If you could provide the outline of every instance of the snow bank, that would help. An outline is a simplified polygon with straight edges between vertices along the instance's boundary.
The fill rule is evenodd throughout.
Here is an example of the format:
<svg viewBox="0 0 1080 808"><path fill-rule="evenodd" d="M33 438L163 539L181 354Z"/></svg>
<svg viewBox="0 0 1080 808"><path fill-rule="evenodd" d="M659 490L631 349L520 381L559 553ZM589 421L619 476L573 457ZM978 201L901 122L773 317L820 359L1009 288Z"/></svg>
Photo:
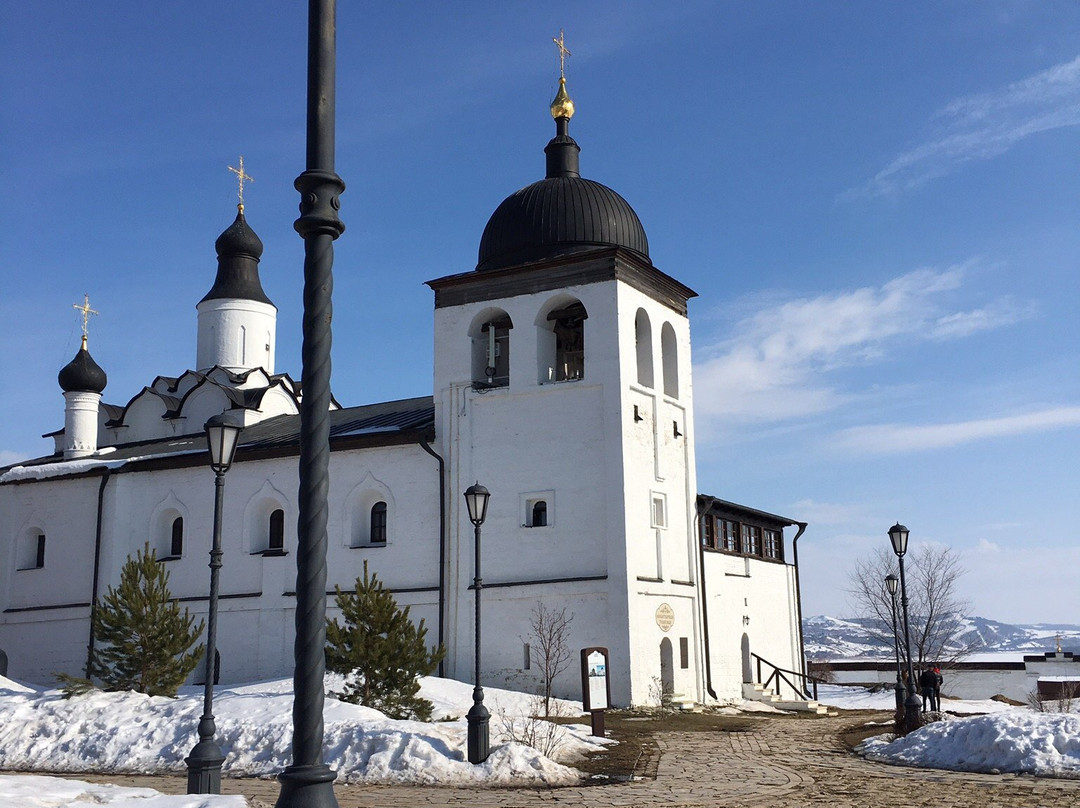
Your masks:
<svg viewBox="0 0 1080 808"><path fill-rule="evenodd" d="M492 710L491 727L492 757L479 767L466 762L466 724L463 717L471 703L471 685L430 678L424 679L421 693L436 702L436 716L454 719L429 723L391 720L376 710L327 698L324 713L325 762L338 771L338 782L493 785L562 785L580 782L582 773L503 736L504 716L512 721L529 714L533 696L489 688L485 702ZM68 700L58 692L0 691L0 770L129 773L184 772L184 760L197 740L197 724L202 711L202 688L184 688L176 700L133 693L105 693L96 691ZM216 740L225 755L225 776L274 776L291 763L291 679L218 689L215 693ZM590 737L587 725L566 726L556 757L567 762L604 742Z"/></svg>
<svg viewBox="0 0 1080 808"><path fill-rule="evenodd" d="M164 795L149 788L131 788L87 783L82 781L51 777L17 775L13 776L0 776L0 805L22 808L85 808L102 805L118 808L246 808L247 802L243 796L197 795Z"/></svg>
<svg viewBox="0 0 1080 808"><path fill-rule="evenodd" d="M1038 713L1018 709L1007 712L938 722L926 726L903 738L891 740L892 735L870 738L858 747L858 751L870 759L910 766L993 773L1007 772L1080 779L1080 715Z"/></svg>

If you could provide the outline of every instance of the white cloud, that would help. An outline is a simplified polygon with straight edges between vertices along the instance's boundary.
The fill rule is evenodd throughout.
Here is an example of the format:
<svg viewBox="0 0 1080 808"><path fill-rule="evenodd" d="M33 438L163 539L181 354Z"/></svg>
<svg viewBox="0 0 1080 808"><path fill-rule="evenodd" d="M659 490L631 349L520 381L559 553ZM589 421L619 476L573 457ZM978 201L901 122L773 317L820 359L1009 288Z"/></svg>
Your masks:
<svg viewBox="0 0 1080 808"><path fill-rule="evenodd" d="M959 98L948 104L934 116L937 129L929 140L897 156L862 187L848 192L846 197L886 195L916 188L935 178L948 174L960 166L973 161L989 159L1004 153L1021 140L1049 130L1080 125L1080 56L1071 61L1057 65L994 91Z"/></svg>
<svg viewBox="0 0 1080 808"><path fill-rule="evenodd" d="M791 509L797 518L816 526L831 525L845 525L864 522L870 517L864 505L856 505L841 503L819 502L808 498L795 502Z"/></svg>
<svg viewBox="0 0 1080 808"><path fill-rule="evenodd" d="M856 398L857 392L842 390L828 378L831 371L882 360L893 343L958 338L1012 323L1031 313L1005 299L970 311L947 309L945 297L961 287L968 264L941 269L919 269L896 278L879 287L869 287L780 302L772 302L738 322L723 340L700 347L694 369L695 409L701 431L706 436L720 424L767 423L806 417L833 410Z"/></svg>
<svg viewBox="0 0 1080 808"><path fill-rule="evenodd" d="M919 425L885 424L850 428L837 433L832 443L835 448L862 453L884 454L945 448L975 441L1080 426L1080 406L1052 408L1023 414L950 423Z"/></svg>

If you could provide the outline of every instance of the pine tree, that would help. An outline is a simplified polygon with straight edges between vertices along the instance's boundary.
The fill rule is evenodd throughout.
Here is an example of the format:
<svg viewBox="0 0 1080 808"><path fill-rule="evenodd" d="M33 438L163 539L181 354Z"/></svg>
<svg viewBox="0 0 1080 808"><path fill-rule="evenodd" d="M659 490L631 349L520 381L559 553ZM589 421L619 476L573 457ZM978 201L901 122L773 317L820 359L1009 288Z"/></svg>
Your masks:
<svg viewBox="0 0 1080 808"><path fill-rule="evenodd" d="M336 604L344 620L344 626L336 619L328 620L326 658L328 669L346 677L345 690L339 696L342 700L371 707L393 718L430 719L433 704L417 695L420 687L418 677L433 673L446 652L441 646L431 651L426 644L426 628L422 619L415 625L410 618L408 606L400 609L391 593L387 592L375 574L369 575L366 561L362 578L356 578L355 591L345 591L336 586Z"/></svg>
<svg viewBox="0 0 1080 808"><path fill-rule="evenodd" d="M172 598L168 586L168 573L148 544L133 558L129 556L122 569L119 588L109 587L94 617L95 638L103 644L96 649L90 665L91 675L98 677L104 690L132 690L152 695L175 696L178 688L199 662L205 652L202 644L192 649L203 629L203 623L195 624L195 618Z"/></svg>

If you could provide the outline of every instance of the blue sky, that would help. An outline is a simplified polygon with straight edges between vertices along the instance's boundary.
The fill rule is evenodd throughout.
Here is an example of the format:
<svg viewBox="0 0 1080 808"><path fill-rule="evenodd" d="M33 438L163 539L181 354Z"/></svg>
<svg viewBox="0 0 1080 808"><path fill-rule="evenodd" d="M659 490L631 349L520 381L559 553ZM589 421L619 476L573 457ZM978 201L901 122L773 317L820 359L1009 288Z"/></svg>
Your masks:
<svg viewBox="0 0 1080 808"><path fill-rule="evenodd" d="M801 544L805 613L845 614L850 561L887 542L886 529L898 519L912 528L912 541L948 544L964 557L962 592L978 615L1009 621L1073 621L1080 612L1077 458L1080 454L1080 338L1077 257L1080 253L1080 5L1065 2L841 3L464 3L344 4L338 15L338 171L347 183L335 263L334 392L343 403L358 404L431 393L432 298L423 281L473 268L483 224L505 195L541 177L559 65L551 38L564 28L582 174L619 190L644 221L653 262L700 293L691 303L700 491L811 522ZM0 11L0 131L2 387L0 391L0 463L49 452L40 436L63 425L63 404L55 374L77 351L81 323L71 304L91 295L90 350L110 375L105 400L124 404L157 374L176 375L195 364L195 305L213 282L215 238L234 217L235 179L225 168L245 156L247 218L264 242L262 282L279 309L277 369L299 377L302 242L293 230L304 151L305 3L152 3L6 3Z"/></svg>

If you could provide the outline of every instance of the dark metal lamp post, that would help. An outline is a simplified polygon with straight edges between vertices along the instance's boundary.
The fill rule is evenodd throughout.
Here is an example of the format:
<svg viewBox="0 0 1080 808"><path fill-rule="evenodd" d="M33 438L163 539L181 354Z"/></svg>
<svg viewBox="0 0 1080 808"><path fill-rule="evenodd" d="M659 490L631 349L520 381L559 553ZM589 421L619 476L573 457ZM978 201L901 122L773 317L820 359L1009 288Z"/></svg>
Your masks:
<svg viewBox="0 0 1080 808"><path fill-rule="evenodd" d="M903 615L905 646L907 665L907 693L904 705L904 715L902 729L904 735L921 727L921 703L916 691L912 662L907 594L906 585L904 559L907 549L909 530L897 522L888 532L893 549L899 560L901 602Z"/></svg>
<svg viewBox="0 0 1080 808"><path fill-rule="evenodd" d="M890 574L885 577L886 590L890 598L891 606L892 631L893 635L896 664L896 680L895 689L896 709L899 713L903 708L905 697L901 669L899 641L897 622L897 603L896 598L899 580L895 575Z"/></svg>
<svg viewBox="0 0 1080 808"><path fill-rule="evenodd" d="M210 582L205 657L204 708L198 727L199 740L186 760L188 771L187 793L192 794L220 794L221 768L224 758L220 748L214 741L216 727L212 708L215 673L217 620L219 588L219 573L222 553L221 544L224 477L232 464L242 428L224 413L209 418L205 425L211 468L215 474L215 497L212 548L210 552Z"/></svg>
<svg viewBox="0 0 1080 808"><path fill-rule="evenodd" d="M488 758L490 749L489 734L489 725L490 713L483 703L484 693L480 684L481 602L482 579L481 574L481 526L486 518L490 492L477 482L464 492L469 518L474 526L474 546L475 552L474 571L475 619L474 644L474 678L473 705L467 713L467 758L470 763L476 764L484 762Z"/></svg>

